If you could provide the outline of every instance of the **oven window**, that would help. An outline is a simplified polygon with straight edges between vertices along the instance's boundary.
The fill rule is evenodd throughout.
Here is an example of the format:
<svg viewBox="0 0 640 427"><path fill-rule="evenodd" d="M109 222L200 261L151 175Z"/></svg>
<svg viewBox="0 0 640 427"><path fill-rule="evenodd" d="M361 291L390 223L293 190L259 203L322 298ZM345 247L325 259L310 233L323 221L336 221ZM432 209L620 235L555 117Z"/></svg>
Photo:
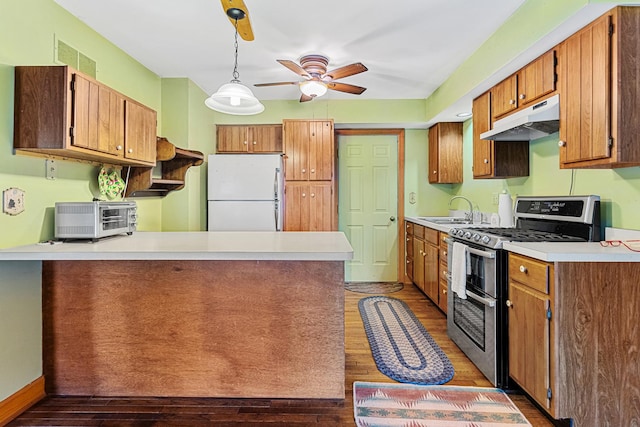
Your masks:
<svg viewBox="0 0 640 427"><path fill-rule="evenodd" d="M454 322L459 328L463 332L483 351L485 350L485 329L486 321L485 310L487 307L481 303L469 298L463 300L454 295L454 308L453 312Z"/></svg>

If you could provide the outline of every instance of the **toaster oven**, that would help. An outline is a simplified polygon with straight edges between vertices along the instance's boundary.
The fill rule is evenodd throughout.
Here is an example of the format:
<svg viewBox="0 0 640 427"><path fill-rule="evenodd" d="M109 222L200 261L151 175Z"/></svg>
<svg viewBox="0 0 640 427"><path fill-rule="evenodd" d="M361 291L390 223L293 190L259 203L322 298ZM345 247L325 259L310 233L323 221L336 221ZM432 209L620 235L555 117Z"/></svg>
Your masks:
<svg viewBox="0 0 640 427"><path fill-rule="evenodd" d="M99 201L91 202L56 202L55 207L55 239L89 239L96 240L101 238L125 233L130 235L136 230L137 220L137 206L135 202L123 201L113 202Z"/></svg>

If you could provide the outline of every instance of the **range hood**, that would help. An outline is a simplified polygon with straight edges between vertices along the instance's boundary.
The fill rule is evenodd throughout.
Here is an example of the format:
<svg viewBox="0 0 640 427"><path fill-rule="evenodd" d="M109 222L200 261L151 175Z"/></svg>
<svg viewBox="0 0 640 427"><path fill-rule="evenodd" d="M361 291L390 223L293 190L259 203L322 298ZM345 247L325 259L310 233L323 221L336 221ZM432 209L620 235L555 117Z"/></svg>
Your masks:
<svg viewBox="0 0 640 427"><path fill-rule="evenodd" d="M549 98L528 108L521 110L495 122L492 129L481 134L480 138L484 140L507 141L528 141L540 138L559 131L559 96L557 94Z"/></svg>

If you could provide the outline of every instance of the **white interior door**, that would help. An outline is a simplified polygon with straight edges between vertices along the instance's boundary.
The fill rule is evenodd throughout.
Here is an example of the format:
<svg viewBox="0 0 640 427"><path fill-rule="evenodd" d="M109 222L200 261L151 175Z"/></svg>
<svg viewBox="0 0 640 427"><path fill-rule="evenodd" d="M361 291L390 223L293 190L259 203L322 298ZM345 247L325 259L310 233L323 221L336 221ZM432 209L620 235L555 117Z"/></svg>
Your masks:
<svg viewBox="0 0 640 427"><path fill-rule="evenodd" d="M389 282L398 280L398 229L397 206L398 202L397 187L398 153L397 137L393 135L340 135L338 139L339 159L339 229L345 233L354 249L354 259L345 263L345 281L372 281Z"/></svg>

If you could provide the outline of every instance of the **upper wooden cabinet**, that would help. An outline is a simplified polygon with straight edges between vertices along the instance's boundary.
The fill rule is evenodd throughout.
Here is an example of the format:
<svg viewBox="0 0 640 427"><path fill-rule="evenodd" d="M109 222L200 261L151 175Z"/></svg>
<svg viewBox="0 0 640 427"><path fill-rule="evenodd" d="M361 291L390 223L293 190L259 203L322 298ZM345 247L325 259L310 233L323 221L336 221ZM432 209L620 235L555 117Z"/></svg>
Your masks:
<svg viewBox="0 0 640 427"><path fill-rule="evenodd" d="M333 120L293 120L285 119L283 124L285 180L333 180L335 150Z"/></svg>
<svg viewBox="0 0 640 427"><path fill-rule="evenodd" d="M491 104L492 91L488 91L473 100L473 173L474 179L487 178L500 178L529 176L529 141L503 141L481 140L480 134L491 129L492 125Z"/></svg>
<svg viewBox="0 0 640 427"><path fill-rule="evenodd" d="M268 125L218 125L216 130L217 134L217 153L277 153L282 152L282 124L270 124Z"/></svg>
<svg viewBox="0 0 640 427"><path fill-rule="evenodd" d="M556 90L556 82L557 80L556 67L557 62L555 50L550 50L520 70L517 74L517 88L518 98L517 96L518 107L527 105Z"/></svg>
<svg viewBox="0 0 640 427"><path fill-rule="evenodd" d="M556 90L556 56L555 49L547 52L492 88L492 111L494 120L500 118L504 115L535 101Z"/></svg>
<svg viewBox="0 0 640 427"><path fill-rule="evenodd" d="M640 46L638 42L640 35L640 7L617 7L601 17L569 38L560 45L561 80L560 103L560 168L609 168L635 166L640 165L640 119L638 101L640 94L638 79L640 72Z"/></svg>
<svg viewBox="0 0 640 427"><path fill-rule="evenodd" d="M429 128L429 183L461 183L463 180L462 163L462 123L458 122L440 122Z"/></svg>
<svg viewBox="0 0 640 427"><path fill-rule="evenodd" d="M517 98L517 75L514 74L498 84L491 89L492 95L492 107L493 117L497 118L514 110L518 107Z"/></svg>
<svg viewBox="0 0 640 427"><path fill-rule="evenodd" d="M156 112L85 75L69 67L63 66L20 66L15 69L14 147L18 152L23 151L118 165L155 165Z"/></svg>

